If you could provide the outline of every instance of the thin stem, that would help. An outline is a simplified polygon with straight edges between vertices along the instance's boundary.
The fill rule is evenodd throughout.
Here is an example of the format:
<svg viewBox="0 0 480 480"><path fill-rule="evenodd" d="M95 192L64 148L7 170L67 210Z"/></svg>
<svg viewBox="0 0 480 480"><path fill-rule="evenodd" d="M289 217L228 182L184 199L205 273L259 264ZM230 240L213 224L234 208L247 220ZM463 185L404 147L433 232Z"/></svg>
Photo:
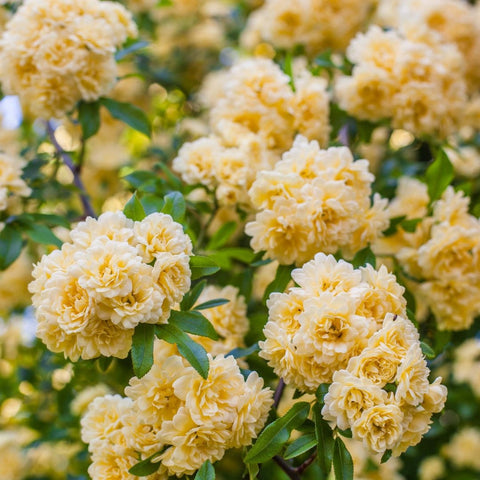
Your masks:
<svg viewBox="0 0 480 480"><path fill-rule="evenodd" d="M274 396L274 408L276 409L278 406L282 395L285 388L285 382L282 380L284 379L280 379L275 391Z"/></svg>
<svg viewBox="0 0 480 480"><path fill-rule="evenodd" d="M301 474L315 461L317 454L315 451L310 457L305 460L302 464L295 469L298 474Z"/></svg>
<svg viewBox="0 0 480 480"><path fill-rule="evenodd" d="M273 459L282 469L289 477L292 480L301 480L301 478L294 467L292 467L281 457L277 455L273 457Z"/></svg>
<svg viewBox="0 0 480 480"><path fill-rule="evenodd" d="M64 151L57 141L54 133L55 131L50 121L48 121L46 125L48 134L50 139L58 154L61 158L66 166L70 169L72 173L74 178L74 182L75 186L79 189L80 193L80 197L84 211L85 217L90 216L96 219L96 216L82 181L80 177L78 168L74 164L72 159L68 153Z"/></svg>

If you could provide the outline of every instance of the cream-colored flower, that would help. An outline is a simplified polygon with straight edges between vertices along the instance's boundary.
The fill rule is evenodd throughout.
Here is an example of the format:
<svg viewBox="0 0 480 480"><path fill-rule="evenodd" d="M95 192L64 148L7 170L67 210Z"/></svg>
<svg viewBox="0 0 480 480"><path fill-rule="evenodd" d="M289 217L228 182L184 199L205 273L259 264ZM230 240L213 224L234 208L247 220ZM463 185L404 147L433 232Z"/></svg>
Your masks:
<svg viewBox="0 0 480 480"><path fill-rule="evenodd" d="M401 347L406 350L407 342L412 339L418 342L418 334L413 326L414 332L406 324L405 340L394 326L395 333L376 332L383 324L385 313L392 306L403 306L402 289L384 269L377 272L370 268L356 270L343 260L337 262L333 257L320 253L302 267L292 272L292 277L299 286L290 288L286 293L272 293L267 303L269 319L264 329L266 340L260 343L261 350L260 355L267 360L278 376L302 391L313 391L322 383L330 383L335 371L346 368L350 359L360 354L374 338L381 344L380 333L393 338L402 337ZM368 308L360 308L366 293L371 289L374 293L376 288L380 293L371 295ZM385 341L387 351L391 350L399 363L401 356L396 345L390 346L389 341ZM396 371L390 372L395 377Z"/></svg>
<svg viewBox="0 0 480 480"><path fill-rule="evenodd" d="M43 118L60 117L73 108L78 100L94 101L111 90L116 81L116 65L113 55L115 51L127 38L136 36L137 31L130 14L121 5L111 2L100 2L96 0L86 0L80 4L72 0L26 0L8 23L0 41L1 55L1 75L2 87L6 92L19 95L24 110L34 116Z"/></svg>
<svg viewBox="0 0 480 480"><path fill-rule="evenodd" d="M383 210L387 206L377 199L372 207L369 199L373 176L368 170L368 162L364 160L353 161L352 153L345 147L334 147L322 151L316 141L309 142L306 138L299 135L291 148L276 165L273 171L263 171L259 173L249 192L252 203L259 211L254 221L246 224L245 232L252 237L251 246L256 251L266 250L268 256L284 264L302 264L312 259L316 252L334 253L340 250L349 257L375 239L387 225L387 217Z"/></svg>
<svg viewBox="0 0 480 480"><path fill-rule="evenodd" d="M356 311L357 314L375 321L381 326L386 315L391 314L406 316L406 301L403 296L405 289L397 281L394 275L388 272L387 268L383 265L376 271L370 264L365 267L360 268L362 275L362 282L368 286L358 288L358 293L361 299Z"/></svg>
<svg viewBox="0 0 480 480"><path fill-rule="evenodd" d="M429 41L410 34L414 29L399 32L395 31L383 31L373 24L365 34L359 34L351 43L347 51L347 56L355 65L351 76L337 78L335 91L340 107L359 118L374 121L391 118L393 127L407 130L417 135L439 135L443 137L455 132L460 123L467 101L463 59L456 46L444 43L427 35Z"/></svg>
<svg viewBox="0 0 480 480"><path fill-rule="evenodd" d="M388 449L392 449L398 442L401 438L403 431L403 414L401 409L395 404L378 404L365 410L357 421L352 425L352 431L355 436L362 439L373 452L378 453L382 453Z"/></svg>
<svg viewBox="0 0 480 480"><path fill-rule="evenodd" d="M378 386L382 388L387 384L393 382L397 375L397 369L400 364L400 360L397 354L386 345L382 344L375 348L365 348L360 355L352 358L348 364L348 370L356 376L362 379L366 379Z"/></svg>
<svg viewBox="0 0 480 480"><path fill-rule="evenodd" d="M322 410L323 417L328 421L332 422L342 430L350 428L354 422L358 420L364 412L376 406L385 404L387 400L387 393L368 379L358 377L345 370L339 370L333 374L332 383L324 399L325 404Z"/></svg>
<svg viewBox="0 0 480 480"><path fill-rule="evenodd" d="M455 381L459 383L464 382L469 384L477 397L480 397L480 341L475 338L465 340L455 351L455 360L453 364L453 377Z"/></svg>
<svg viewBox="0 0 480 480"><path fill-rule="evenodd" d="M123 419L132 407L133 403L130 398L123 398L119 395L107 395L102 397L97 397L89 406L86 414L81 420L81 435L84 442L90 444L92 449L97 449L102 447L107 443L115 444L117 442L124 443L125 439L121 435L121 430L124 424Z"/></svg>
<svg viewBox="0 0 480 480"><path fill-rule="evenodd" d="M444 477L445 471L445 464L443 459L439 456L431 456L424 459L420 465L419 470L419 480L439 480Z"/></svg>
<svg viewBox="0 0 480 480"><path fill-rule="evenodd" d="M8 314L13 308L26 306L30 303L31 299L28 289L28 285L32 279L32 261L25 249L16 260L6 269L0 273L0 315L4 316Z"/></svg>
<svg viewBox="0 0 480 480"><path fill-rule="evenodd" d="M361 2L357 0L350 0L341 2L321 0L297 0L285 3L280 0L267 0L261 7L252 13L248 20L246 28L242 34L241 43L248 48L253 48L262 41L266 41L279 48L288 50L299 44L303 45L309 54L314 55L329 48L337 50L345 48L349 41L362 26L375 3L371 1Z"/></svg>
<svg viewBox="0 0 480 480"><path fill-rule="evenodd" d="M134 222L126 217L123 212L117 211L115 212L107 212L100 215L98 219L90 217L76 225L74 229L70 232L70 237L73 244L79 248L85 249L91 245L93 241L100 237L106 237L111 240L133 244L134 233L132 229Z"/></svg>
<svg viewBox="0 0 480 480"><path fill-rule="evenodd" d="M412 405L417 405L423 401L424 395L429 391L429 384L428 377L430 370L428 369L419 344L412 345L406 353L398 369L395 380L397 384L397 388L395 394L395 399L398 404L405 402Z"/></svg>
<svg viewBox="0 0 480 480"><path fill-rule="evenodd" d="M140 379L133 377L125 389L126 395L133 400L139 420L148 424L159 426L166 420L171 420L183 403L181 399L175 394L173 385L175 380L180 377L191 373L192 367L186 367L185 362L179 355L174 355L170 357L162 359L162 363L155 362L151 369L145 376Z"/></svg>
<svg viewBox="0 0 480 480"><path fill-rule="evenodd" d="M94 400L98 397L103 397L111 393L110 388L106 385L101 383L91 387L86 388L77 394L77 395L71 403L71 410L73 414L78 415L82 415L87 409L90 404Z"/></svg>
<svg viewBox="0 0 480 480"><path fill-rule="evenodd" d="M480 432L477 428L471 427L465 427L454 435L450 442L442 448L442 454L448 458L457 468L470 468L480 472L480 459L478 455L478 450L480 447Z"/></svg>
<svg viewBox="0 0 480 480"><path fill-rule="evenodd" d="M100 216L98 220L90 218L80 224L70 232L71 243L65 243L62 248L42 258L33 271L34 280L29 285L38 323L37 334L53 352L61 352L75 360L81 357L87 359L101 355L125 358L130 350L134 327L140 323L160 323L166 321L174 304L179 302L190 286L189 255L183 251L191 252L191 242L170 216L159 214L146 217L143 223L129 221L122 212L109 212ZM155 258L153 266L145 261ZM174 237L168 238L167 231Z"/></svg>
<svg viewBox="0 0 480 480"><path fill-rule="evenodd" d="M210 135L183 145L173 163L173 167L188 184L200 183L215 190L217 199L221 205L233 206L239 204L248 209L252 207L247 193L255 179L257 172L271 169L283 152L291 147L297 132L326 145L329 135L329 101L326 82L320 78L312 76L304 65L295 72L296 91L291 90L289 77L270 59L256 57L239 61L227 72L218 74L207 80L201 96L210 108L209 123Z"/></svg>
<svg viewBox="0 0 480 480"><path fill-rule="evenodd" d="M29 197L31 190L21 177L22 172L21 168L24 162L21 158L7 153L0 152L0 211L5 211L8 207L10 196Z"/></svg>
<svg viewBox="0 0 480 480"><path fill-rule="evenodd" d="M158 253L168 252L175 255L183 253L187 255L192 255L192 246L190 238L184 233L181 225L173 220L170 215L159 213L153 213L140 222L135 222L134 229L136 246L145 263L150 263Z"/></svg>

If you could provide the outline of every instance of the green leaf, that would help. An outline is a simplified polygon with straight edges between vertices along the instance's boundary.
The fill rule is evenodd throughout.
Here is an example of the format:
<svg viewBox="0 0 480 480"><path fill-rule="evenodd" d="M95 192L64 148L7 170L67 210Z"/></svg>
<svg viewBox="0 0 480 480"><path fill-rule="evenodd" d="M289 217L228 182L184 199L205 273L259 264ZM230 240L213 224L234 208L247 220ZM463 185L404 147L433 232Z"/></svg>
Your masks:
<svg viewBox="0 0 480 480"><path fill-rule="evenodd" d="M208 460L203 463L201 467L197 472L194 478L194 480L215 480L215 471L213 466L209 460Z"/></svg>
<svg viewBox="0 0 480 480"><path fill-rule="evenodd" d="M21 234L17 230L7 224L0 233L0 270L3 270L10 266L19 256L23 247L23 242Z"/></svg>
<svg viewBox="0 0 480 480"><path fill-rule="evenodd" d="M132 128L149 137L151 136L151 128L149 120L143 111L137 107L129 103L121 102L108 98L102 97L99 102L108 110L112 117L122 121Z"/></svg>
<svg viewBox="0 0 480 480"><path fill-rule="evenodd" d="M254 463L249 463L245 465L248 473L248 476L249 480L257 480L259 471L260 469L259 465Z"/></svg>
<svg viewBox="0 0 480 480"><path fill-rule="evenodd" d="M289 76L290 80L289 79L289 84L293 92L297 91L296 90L294 80L293 66L292 64L293 58L292 52L288 51L286 55L284 65L284 69L285 73Z"/></svg>
<svg viewBox="0 0 480 480"><path fill-rule="evenodd" d="M181 311L187 311L191 309L201 294L207 283L205 279L197 283L183 298L180 304Z"/></svg>
<svg viewBox="0 0 480 480"><path fill-rule="evenodd" d="M140 202L144 209L146 215L157 212L161 212L162 208L163 208L164 204L163 200L155 195L150 194L146 194L142 196Z"/></svg>
<svg viewBox="0 0 480 480"><path fill-rule="evenodd" d="M375 269L376 265L376 257L369 246L356 253L356 254L351 262L355 269L364 266L368 264L372 265Z"/></svg>
<svg viewBox="0 0 480 480"><path fill-rule="evenodd" d="M81 126L82 130L82 137L84 141L95 135L98 131L100 127L101 122L100 115L100 104L98 101L94 102L88 102L80 101L78 105L78 120Z"/></svg>
<svg viewBox="0 0 480 480"><path fill-rule="evenodd" d="M143 220L146 216L143 206L137 196L135 192L125 206L123 211L126 217L130 219L135 221L139 221Z"/></svg>
<svg viewBox="0 0 480 480"><path fill-rule="evenodd" d="M425 174L425 180L427 184L428 192L431 202L433 202L440 198L445 189L448 187L454 178L454 169L446 153L441 149L439 149L435 159L428 167Z"/></svg>
<svg viewBox="0 0 480 480"><path fill-rule="evenodd" d="M267 426L261 433L252 447L247 453L244 459L246 463L261 463L268 460L277 454L288 440L290 436L291 431L302 424L306 419L310 410L310 405L306 402L299 402L294 405L284 416L276 420Z"/></svg>
<svg viewBox="0 0 480 480"><path fill-rule="evenodd" d="M323 407L324 403L324 398L325 396L328 392L330 385L331 384L324 383L320 384L316 391L316 397L319 404Z"/></svg>
<svg viewBox="0 0 480 480"><path fill-rule="evenodd" d="M139 378L143 377L151 368L153 364L153 355L155 331L155 325L145 323L141 323L136 326L132 342L132 348L131 352L133 367L135 375Z"/></svg>
<svg viewBox="0 0 480 480"><path fill-rule="evenodd" d="M382 456L381 459L380 463L382 464L386 462L391 458L392 454L392 450L390 449L388 450L386 450Z"/></svg>
<svg viewBox="0 0 480 480"><path fill-rule="evenodd" d="M211 275L219 271L220 269L216 263L208 257L195 255L190 258L190 266L192 274L192 280L205 276Z"/></svg>
<svg viewBox="0 0 480 480"><path fill-rule="evenodd" d="M206 351L202 346L192 340L189 336L176 326L171 324L163 324L155 326L155 331L158 338L162 339L172 344L176 344L180 353L205 380L208 376L209 368L209 363Z"/></svg>
<svg viewBox="0 0 480 480"><path fill-rule="evenodd" d="M335 476L336 480L353 480L353 475L354 473L352 457L341 439L338 436L335 440L334 447L333 461Z"/></svg>
<svg viewBox="0 0 480 480"><path fill-rule="evenodd" d="M194 310L202 310L214 308L219 306L224 305L230 302L230 300L222 298L218 299L215 299L207 301L198 305L194 306Z"/></svg>
<svg viewBox="0 0 480 480"><path fill-rule="evenodd" d="M215 250L221 247L227 243L236 230L238 226L236 222L232 221L224 224L211 238L207 246L207 250Z"/></svg>
<svg viewBox="0 0 480 480"><path fill-rule="evenodd" d="M129 473L141 477L145 477L150 475L156 472L160 468L161 462L157 462L153 463L151 461L156 457L162 454L165 449L163 449L159 452L157 452L146 459L137 463L128 470Z"/></svg>
<svg viewBox="0 0 480 480"><path fill-rule="evenodd" d="M183 195L179 192L174 191L164 196L164 205L161 212L169 215L177 222L182 222L185 216L186 208L186 204Z"/></svg>
<svg viewBox="0 0 480 480"><path fill-rule="evenodd" d="M412 219L405 220L401 223L401 227L407 232L411 233L415 231L417 227L417 226L422 220L422 218L416 218Z"/></svg>
<svg viewBox="0 0 480 480"><path fill-rule="evenodd" d="M298 456L306 452L316 446L317 442L316 436L313 434L307 434L300 437L287 447L283 456L284 459L287 460Z"/></svg>
<svg viewBox="0 0 480 480"><path fill-rule="evenodd" d="M199 312L195 311L180 311L172 310L168 321L170 325L174 325L183 331L189 333L210 338L214 340L218 340L219 336L210 322L206 317Z"/></svg>
<svg viewBox="0 0 480 480"><path fill-rule="evenodd" d="M352 438L353 434L351 429L341 430L337 428L338 433L344 437L347 438Z"/></svg>
<svg viewBox="0 0 480 480"><path fill-rule="evenodd" d="M249 248L237 247L233 247L231 248L225 248L220 250L219 253L222 253L228 256L246 264L250 264L256 256Z"/></svg>
<svg viewBox="0 0 480 480"><path fill-rule="evenodd" d="M117 62L122 60L129 55L138 51L148 46L150 42L142 41L137 41L120 50L115 53L115 59Z"/></svg>
<svg viewBox="0 0 480 480"><path fill-rule="evenodd" d="M26 233L32 241L42 244L49 245L54 245L61 249L63 243L47 226L40 224L32 224L26 229Z"/></svg>
<svg viewBox="0 0 480 480"><path fill-rule="evenodd" d="M240 358L248 356L260 350L258 343L255 343L249 347L245 348L236 348L227 353L226 356L230 355L237 359L238 358Z"/></svg>
<svg viewBox="0 0 480 480"><path fill-rule="evenodd" d="M291 273L294 267L285 265L279 265L277 269L275 278L267 287L263 297L264 302L268 299L271 293L276 292L283 292L291 279Z"/></svg>
<svg viewBox="0 0 480 480"><path fill-rule="evenodd" d="M103 356L98 358L96 363L98 368L101 373L105 373L107 372L114 361L114 357L103 357Z"/></svg>
<svg viewBox="0 0 480 480"><path fill-rule="evenodd" d="M334 448L334 443L333 432L329 425L323 418L321 412L321 407L317 402L313 407L315 426L315 435L317 442L317 462L323 474L323 478L327 478L330 472L332 463Z"/></svg>
<svg viewBox="0 0 480 480"><path fill-rule="evenodd" d="M435 350L434 352L433 348L426 343L422 341L420 343L421 349L423 353L428 359L432 359L436 357Z"/></svg>
<svg viewBox="0 0 480 480"><path fill-rule="evenodd" d="M399 216L391 218L389 227L383 232L384 236L390 236L396 233L398 228L398 227L406 218L405 214L401 216Z"/></svg>
<svg viewBox="0 0 480 480"><path fill-rule="evenodd" d="M65 217L57 215L49 214L34 213L32 214L22 214L30 219L34 222L42 223L53 226L62 226L66 228L70 228L70 223Z"/></svg>

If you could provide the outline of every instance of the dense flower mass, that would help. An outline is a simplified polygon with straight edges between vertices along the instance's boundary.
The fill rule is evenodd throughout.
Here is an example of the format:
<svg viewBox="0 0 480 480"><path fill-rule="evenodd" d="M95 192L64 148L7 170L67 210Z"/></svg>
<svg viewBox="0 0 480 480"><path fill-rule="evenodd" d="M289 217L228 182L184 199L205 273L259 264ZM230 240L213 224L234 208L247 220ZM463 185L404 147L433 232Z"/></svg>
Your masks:
<svg viewBox="0 0 480 480"><path fill-rule="evenodd" d="M288 50L299 44L303 46L309 54L315 54L327 49L344 50L351 39L361 28L371 12L375 2L371 0L349 0L345 1L337 0L298 0L286 2L281 0L267 0L262 6L251 14L246 27L242 34L241 42L248 48L252 48L263 41L268 42L276 47Z"/></svg>
<svg viewBox="0 0 480 480"><path fill-rule="evenodd" d="M319 77L313 77L305 67L301 68L295 77L296 92L289 86L290 79L272 60L257 58L240 61L226 73L222 72L221 81L213 94L208 95L211 106L209 122L211 135L183 145L173 163L173 167L188 184L202 184L210 188L215 188L217 198L223 206L239 204L251 206L247 192L255 179L256 173L263 169L269 170L279 160L282 153L291 147L296 131L313 140L317 139L323 146L327 143L330 129L328 121L329 107L326 81Z"/></svg>
<svg viewBox="0 0 480 480"><path fill-rule="evenodd" d="M258 211L254 221L246 225L246 233L252 237L251 244L254 251L266 251L269 258L275 259L284 264L301 264L312 259L316 252L335 253L339 250L348 258L375 240L388 225L388 219L385 211L386 201L375 195L372 206L370 199L373 176L368 170L368 160L355 160L347 147L334 147L322 151L316 141L309 142L305 137L297 136L293 146L271 170L259 173L249 192L251 201Z"/></svg>
<svg viewBox="0 0 480 480"><path fill-rule="evenodd" d="M463 0L408 0L399 2L398 0L380 0L377 15L377 21L384 26L397 29L403 32L408 36L417 38L425 42L438 41L455 45L463 56L465 61L467 83L472 90L478 88L480 77L479 69L480 65L480 23L478 15L478 8Z"/></svg>
<svg viewBox="0 0 480 480"><path fill-rule="evenodd" d="M115 49L123 44L128 37L135 37L137 32L131 16L123 6L114 2L94 0L26 0L8 23L0 41L0 80L4 92L19 95L24 111L41 118L60 117L72 109L79 100L92 101L109 92L116 82L117 69L114 57Z"/></svg>
<svg viewBox="0 0 480 480"><path fill-rule="evenodd" d="M266 340L261 343L261 356L267 360L279 377L302 391L314 391L321 383L329 383L336 371L346 367L351 358L361 353L366 346L369 338L380 328L387 313L404 314L406 303L403 297L404 289L396 281L395 277L383 266L377 271L369 265L355 270L352 265L342 260L338 262L330 255L319 254L301 268L293 271L291 276L298 286L290 288L287 293L272 293L267 303L269 310L269 319L264 329Z"/></svg>
<svg viewBox="0 0 480 480"><path fill-rule="evenodd" d="M95 399L82 421L82 439L89 444L93 462L88 471L93 480L105 480L113 478L130 478L127 473L128 468L139 461L137 453L144 459L158 452L154 462L160 462L159 471L151 478L162 479L170 475L192 475L207 459L213 462L222 458L226 450L250 445L265 423L272 401L272 391L263 387L263 380L253 371L245 380L234 358L220 355L213 359L209 354L210 366L208 378L204 379L180 356L170 354L159 362L141 379L133 377L125 391L127 398L109 395Z"/></svg>
<svg viewBox="0 0 480 480"><path fill-rule="evenodd" d="M63 352L68 357L75 360L81 357L85 359L94 358L100 355L124 358L130 349L133 330L140 323L161 323L166 321L174 304L179 302L190 286L189 256L192 252L191 242L180 224L174 222L169 215L158 213L151 214L140 222L133 222L120 212L102 214L97 221L90 217L70 232L71 241L43 258L35 267L33 273L34 281L29 285L38 322L37 335L53 352Z"/></svg>
<svg viewBox="0 0 480 480"><path fill-rule="evenodd" d="M32 190L27 186L25 182L21 177L22 171L21 169L24 163L22 159L16 156L9 154L0 152L0 212L8 209L10 201L12 203L12 197L28 197Z"/></svg>
<svg viewBox="0 0 480 480"><path fill-rule="evenodd" d="M420 283L414 291L419 304L431 309L441 330L460 330L469 328L480 311L480 269L479 265L480 251L480 220L468 212L470 199L461 192L454 192L453 187L448 187L441 199L434 203L433 213L425 218L428 202L427 187L418 181L403 179L400 183L396 199L392 201L387 211L393 216L404 215L410 218L422 219L413 232L400 231L392 237L379 241L377 252L394 254L410 277Z"/></svg>
<svg viewBox="0 0 480 480"><path fill-rule="evenodd" d="M395 31L383 31L377 26L371 26L366 34L359 34L348 47L347 56L355 65L351 76L340 77L336 82L335 91L340 106L357 118L373 121L392 118L392 127L405 129L417 135L435 135L444 137L454 132L459 126L462 114L466 106L466 85L464 75L464 63L461 55L454 45L437 42L426 43L415 38L411 39Z"/></svg>
<svg viewBox="0 0 480 480"><path fill-rule="evenodd" d="M394 455L399 455L410 446L419 443L422 437L429 429L432 414L442 411L446 398L446 387L440 384L441 376L430 385L428 378L430 371L427 367L421 348L417 330L410 321L396 315L390 315L386 317L382 328L371 336L366 346L359 355L350 359L346 369L335 371L322 411L323 417L341 429L352 429L353 437L361 440L374 453L383 453L387 450L392 450Z"/></svg>

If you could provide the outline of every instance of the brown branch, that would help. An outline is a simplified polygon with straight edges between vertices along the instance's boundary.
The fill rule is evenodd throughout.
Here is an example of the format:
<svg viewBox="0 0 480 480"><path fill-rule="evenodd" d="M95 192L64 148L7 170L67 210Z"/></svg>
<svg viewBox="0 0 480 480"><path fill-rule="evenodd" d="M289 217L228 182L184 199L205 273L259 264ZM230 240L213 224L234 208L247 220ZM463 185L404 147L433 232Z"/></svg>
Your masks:
<svg viewBox="0 0 480 480"><path fill-rule="evenodd" d="M79 169L75 165L69 154L65 152L58 142L55 136L55 130L51 122L47 121L46 125L49 138L52 144L60 157L73 174L75 186L79 189L81 202L84 210L85 217L89 216L95 218L96 216L85 188L79 174Z"/></svg>
<svg viewBox="0 0 480 480"><path fill-rule="evenodd" d="M301 480L301 478L299 474L295 468L291 466L281 457L277 455L273 457L273 459L282 469L289 477L292 480Z"/></svg>
<svg viewBox="0 0 480 480"><path fill-rule="evenodd" d="M285 384L283 380L283 379L280 378L279 382L276 388L274 395L274 408L276 409L278 406L281 399L281 397L285 388Z"/></svg>

